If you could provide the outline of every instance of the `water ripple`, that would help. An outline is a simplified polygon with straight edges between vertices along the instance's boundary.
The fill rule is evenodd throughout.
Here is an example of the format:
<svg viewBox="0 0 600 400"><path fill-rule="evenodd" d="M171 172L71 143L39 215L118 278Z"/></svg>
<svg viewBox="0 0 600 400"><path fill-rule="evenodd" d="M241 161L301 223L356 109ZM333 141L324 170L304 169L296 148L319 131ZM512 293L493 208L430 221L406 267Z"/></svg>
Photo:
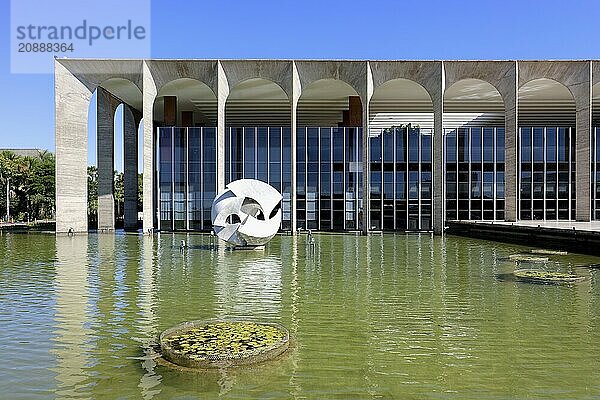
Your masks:
<svg viewBox="0 0 600 400"><path fill-rule="evenodd" d="M11 393L11 398L124 398L169 399L174 397L275 398L447 398L452 399L515 398L596 398L600 396L600 309L599 272L575 267L600 260L575 254L551 258L542 268L586 274L590 279L577 286L539 286L496 279L519 266L508 255L529 250L523 247L453 237L433 238L428 235L386 235L380 236L316 235L315 253L308 252L305 237L277 236L264 252L229 251L223 246L214 246L209 236L165 234L153 237L121 234L56 237L52 235L7 234L0 237L0 284L0 355L4 361L0 369L0 393ZM182 321L213 318L246 318L284 323L291 330L293 346L284 358L254 367L192 374L169 370L156 363L156 345L159 332ZM177 245L184 238L191 248L181 254Z"/></svg>

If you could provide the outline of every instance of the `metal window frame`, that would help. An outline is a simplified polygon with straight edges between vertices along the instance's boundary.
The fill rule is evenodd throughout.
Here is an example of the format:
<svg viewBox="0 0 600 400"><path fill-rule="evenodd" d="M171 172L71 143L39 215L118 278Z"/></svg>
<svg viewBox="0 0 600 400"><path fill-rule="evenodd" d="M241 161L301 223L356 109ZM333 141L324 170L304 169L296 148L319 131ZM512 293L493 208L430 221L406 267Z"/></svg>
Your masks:
<svg viewBox="0 0 600 400"><path fill-rule="evenodd" d="M186 142L185 146L186 150L185 171L185 180L186 178L185 187L185 191L186 195L185 202L185 213L186 219L185 224L186 230L189 230L189 147L190 149L189 142L189 127L186 127Z"/></svg>
<svg viewBox="0 0 600 400"><path fill-rule="evenodd" d="M397 134L397 128L393 128L393 133L392 131L393 136L392 140L393 146L393 157L392 155L393 163L393 176L392 180L393 184L393 228L395 232L397 229L397 225L396 204L397 200L396 185L397 180L396 177L396 170L397 170L396 166L397 160L396 156Z"/></svg>
<svg viewBox="0 0 600 400"><path fill-rule="evenodd" d="M205 191L204 174L204 139L205 131L203 127L200 127L199 137L200 147L200 179L199 183L200 187L200 212L201 216L200 221L200 226L201 230L205 230L204 221L204 195ZM199 200L195 200L196 202Z"/></svg>
<svg viewBox="0 0 600 400"><path fill-rule="evenodd" d="M568 185L568 200L569 220L574 220L573 215L574 211L572 208L572 162L573 164L572 155L572 130L570 126L568 129L569 142L568 153L568 164L569 168Z"/></svg>
<svg viewBox="0 0 600 400"><path fill-rule="evenodd" d="M531 133L530 142L530 161L526 163L531 164L531 177L530 181L531 187L529 203L531 215L529 220L534 220L534 195L533 191L534 183L534 162L533 152L534 128L543 128L542 138L543 158L544 171L543 174L543 197L542 195L543 206L542 210L543 216L543 220L555 220L574 221L574 211L572 206L573 194L572 186L573 182L572 176L573 170L573 152L572 133L573 127L555 126L526 126L524 127L519 127L517 152L518 162L518 215L521 220L521 202L528 199L523 199L521 195L522 183L521 175L523 163L521 159L522 149L522 129L530 129ZM547 146L548 145L547 132L550 128L555 129L555 145L554 154L556 162L556 176L555 191L556 193L555 206L556 215L554 219L547 219L547 200L546 192L548 183L547 178L548 169ZM561 163L567 163L568 167L567 195L567 199L561 199L559 195L559 187L560 183L559 174ZM566 160L561 162L559 159L559 137L561 129L564 129ZM568 201L568 219L562 219L559 216L559 206L560 200L564 200Z"/></svg>
<svg viewBox="0 0 600 400"><path fill-rule="evenodd" d="M174 231L175 222L175 218L174 213L175 215L174 204L174 187L175 183L174 174L174 166L175 162L174 157L174 127L171 127L171 211L172 209L171 216L171 230Z"/></svg>

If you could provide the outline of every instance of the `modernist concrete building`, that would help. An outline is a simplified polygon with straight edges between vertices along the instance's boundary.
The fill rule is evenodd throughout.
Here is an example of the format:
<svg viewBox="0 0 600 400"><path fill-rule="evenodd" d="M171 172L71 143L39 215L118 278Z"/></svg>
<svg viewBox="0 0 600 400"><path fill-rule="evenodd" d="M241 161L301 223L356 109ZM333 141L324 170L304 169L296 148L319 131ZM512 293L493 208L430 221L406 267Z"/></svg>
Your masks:
<svg viewBox="0 0 600 400"><path fill-rule="evenodd" d="M97 132L99 196L99 229L114 229L113 172L114 111L119 104L124 103L125 203L125 228L134 229L137 222L137 127L143 123L143 230L210 230L210 205L214 197L231 180L250 177L268 182L283 193L283 229L356 230L430 230L441 234L446 220L499 220L512 221L532 219L589 221L600 217L599 163L600 145L594 125L600 115L600 61L405 61L329 60L119 60L57 59L55 65L56 122L56 232L87 232L86 170L88 147L88 107L93 91L97 91Z"/></svg>

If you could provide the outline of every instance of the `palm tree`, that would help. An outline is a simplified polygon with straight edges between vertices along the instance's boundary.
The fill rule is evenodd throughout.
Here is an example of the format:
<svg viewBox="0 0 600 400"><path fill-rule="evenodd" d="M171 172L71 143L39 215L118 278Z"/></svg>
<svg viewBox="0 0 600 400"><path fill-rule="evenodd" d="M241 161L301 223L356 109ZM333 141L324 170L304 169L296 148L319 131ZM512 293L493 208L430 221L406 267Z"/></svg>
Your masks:
<svg viewBox="0 0 600 400"><path fill-rule="evenodd" d="M10 219L10 208L11 186L11 179L13 182L15 181L19 171L19 164L18 166L19 157L14 153L10 151L2 151L0 154L0 180L6 189L6 218L7 223Z"/></svg>

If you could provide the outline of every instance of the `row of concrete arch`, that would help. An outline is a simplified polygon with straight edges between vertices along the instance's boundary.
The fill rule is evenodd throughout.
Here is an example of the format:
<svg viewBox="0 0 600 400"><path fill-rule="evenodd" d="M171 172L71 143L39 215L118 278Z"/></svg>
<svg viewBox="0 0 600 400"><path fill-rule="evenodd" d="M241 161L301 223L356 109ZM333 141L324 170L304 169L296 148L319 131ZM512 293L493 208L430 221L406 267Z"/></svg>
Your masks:
<svg viewBox="0 0 600 400"><path fill-rule="evenodd" d="M294 130L302 110L302 102L319 83L329 81L340 82L349 89L347 93L359 96L362 104L362 126L367 132L371 118L370 111L384 87L394 91L394 84L400 82L428 96L435 132L443 132L445 103L453 101L452 90L460 81L471 80L483 81L494 89L503 106L507 153L506 219L516 220L516 141L520 98L524 89L536 80L550 80L570 95L576 132L591 132L593 94L600 85L600 61L440 61L246 60L81 60L57 59L55 69L56 93L57 209L57 231L86 231L87 224L82 201L82 190L73 184L85 177L85 170L81 170L87 156L87 110L92 93L99 88L110 94L111 111L120 102L127 104L127 114L136 128L140 121L156 121L157 102L161 97L173 94L193 81L208 89L209 99L215 102L218 138L225 134L228 101L235 97L236 90L252 80L266 80L280 88L289 105L289 122ZM153 198L154 144L154 123L144 123L144 199ZM576 141L578 162L590 162L589 136L578 134ZM440 160L438 173L434 173L434 209L443 209L441 189L443 183L442 164ZM153 228L155 204L147 200L144 204L144 230ZM578 190L589 191L590 176L584 172L577 177ZM577 219L589 219L589 202L578 202ZM443 148L441 136L436 134L434 141L434 158L441 160ZM443 223L443 213L434 211L434 230L440 233ZM218 188L225 186L222 164L218 169ZM218 159L223 159L224 146L221 140L218 144ZM364 179L365 190L369 182Z"/></svg>

